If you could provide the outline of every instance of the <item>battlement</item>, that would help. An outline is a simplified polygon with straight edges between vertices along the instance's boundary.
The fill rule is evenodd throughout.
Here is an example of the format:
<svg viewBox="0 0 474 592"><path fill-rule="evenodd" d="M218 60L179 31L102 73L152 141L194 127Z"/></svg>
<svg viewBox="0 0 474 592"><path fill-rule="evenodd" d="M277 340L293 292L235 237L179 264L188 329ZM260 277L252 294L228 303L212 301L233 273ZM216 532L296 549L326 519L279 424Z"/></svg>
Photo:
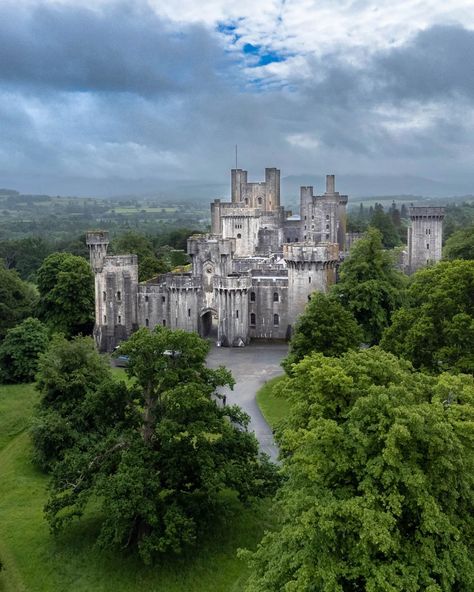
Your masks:
<svg viewBox="0 0 474 592"><path fill-rule="evenodd" d="M252 283L251 277L246 275L236 275L234 276L229 276L225 277L215 276L213 279L213 285L214 289L221 290L246 290L250 288Z"/></svg>
<svg viewBox="0 0 474 592"><path fill-rule="evenodd" d="M415 206L408 207L409 215L412 220L422 218L427 218L443 220L445 213L444 207Z"/></svg>
<svg viewBox="0 0 474 592"><path fill-rule="evenodd" d="M339 258L339 246L335 243L322 243L318 245L314 245L310 243L289 243L283 245L283 256L286 261L299 262L316 262L337 261Z"/></svg>
<svg viewBox="0 0 474 592"><path fill-rule="evenodd" d="M95 245L109 245L109 235L108 231L97 230L99 231L91 231L86 233L86 244L90 246Z"/></svg>

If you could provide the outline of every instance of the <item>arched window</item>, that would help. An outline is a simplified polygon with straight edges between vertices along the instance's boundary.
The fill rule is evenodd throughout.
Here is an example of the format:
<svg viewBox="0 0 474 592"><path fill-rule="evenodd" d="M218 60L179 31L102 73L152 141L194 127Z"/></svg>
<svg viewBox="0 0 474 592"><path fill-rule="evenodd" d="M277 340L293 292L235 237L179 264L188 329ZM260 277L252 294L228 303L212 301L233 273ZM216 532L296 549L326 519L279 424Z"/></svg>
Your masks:
<svg viewBox="0 0 474 592"><path fill-rule="evenodd" d="M273 322L274 326L278 326L279 324L279 316L278 314L274 314L273 317Z"/></svg>
<svg viewBox="0 0 474 592"><path fill-rule="evenodd" d="M241 233L238 233L237 235L237 239L241 239Z"/></svg>
<svg viewBox="0 0 474 592"><path fill-rule="evenodd" d="M256 296L255 292L251 292L250 295L250 300L251 302L255 302L256 298Z"/></svg>
<svg viewBox="0 0 474 592"><path fill-rule="evenodd" d="M258 205L261 205L262 203L262 197L258 197Z"/></svg>
<svg viewBox="0 0 474 592"><path fill-rule="evenodd" d="M148 302L149 301L149 297L147 294L145 297L145 302Z"/></svg>
<svg viewBox="0 0 474 592"><path fill-rule="evenodd" d="M121 300L121 291L117 291L117 300Z"/></svg>
<svg viewBox="0 0 474 592"><path fill-rule="evenodd" d="M276 292L274 292L273 295L273 302L279 302L279 294Z"/></svg>
<svg viewBox="0 0 474 592"><path fill-rule="evenodd" d="M256 317L255 313L251 313L250 316L250 324L251 326L255 326L256 324Z"/></svg>

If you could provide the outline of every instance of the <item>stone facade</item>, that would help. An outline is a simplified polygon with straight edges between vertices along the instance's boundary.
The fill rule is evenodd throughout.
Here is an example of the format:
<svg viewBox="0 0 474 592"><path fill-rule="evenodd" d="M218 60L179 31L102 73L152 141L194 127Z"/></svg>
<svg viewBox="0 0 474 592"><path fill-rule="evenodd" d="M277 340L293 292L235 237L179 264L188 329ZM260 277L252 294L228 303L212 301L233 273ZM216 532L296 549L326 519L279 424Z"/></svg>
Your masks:
<svg viewBox="0 0 474 592"><path fill-rule="evenodd" d="M300 216L287 216L280 202L280 170L268 167L265 171L265 182L249 183L247 171L234 168L231 175L231 202L216 200L211 204L211 234L189 237L187 248L192 264L190 273L183 274L168 273L143 283L138 282L138 264L136 255L107 256L108 237L106 232L89 232L87 238L95 277L96 311L95 337L100 351L110 351L137 328L160 325L197 332L204 337L211 337L222 346L239 346L247 344L250 339L287 339L291 334L292 328L314 291L326 292L336 279L336 269L345 245L345 227L347 197L336 193L334 175L327 176L326 193L314 196L312 187L301 187Z"/></svg>
<svg viewBox="0 0 474 592"><path fill-rule="evenodd" d="M409 208L409 214L411 221L411 225L408 229L408 240L407 269L408 273L412 273L425 266L431 263L435 263L441 260L442 254L442 223L444 216L444 208L440 207L412 207Z"/></svg>

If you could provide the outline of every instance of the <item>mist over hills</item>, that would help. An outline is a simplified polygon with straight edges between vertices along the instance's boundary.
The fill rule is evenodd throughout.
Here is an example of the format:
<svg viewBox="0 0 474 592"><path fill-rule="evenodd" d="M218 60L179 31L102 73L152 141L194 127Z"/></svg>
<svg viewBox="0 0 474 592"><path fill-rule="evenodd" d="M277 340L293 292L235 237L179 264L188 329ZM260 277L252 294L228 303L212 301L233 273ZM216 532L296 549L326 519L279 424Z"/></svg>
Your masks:
<svg viewBox="0 0 474 592"><path fill-rule="evenodd" d="M223 183L215 180L177 179L134 179L108 178L104 179L39 177L25 178L21 180L0 176L0 187L12 187L21 193L103 198L128 199L135 197L157 199L161 201L211 201L216 198L228 199L230 195L230 179ZM387 175L341 174L336 176L336 190L354 199L387 196L407 196L407 199L460 197L474 194L474 182L465 181L457 183L446 182L410 175ZM295 203L299 200L300 185L313 185L315 194L325 193L325 174L301 174L295 175L283 176L281 180L282 204ZM249 174L249 182L262 180L263 175L254 176Z"/></svg>

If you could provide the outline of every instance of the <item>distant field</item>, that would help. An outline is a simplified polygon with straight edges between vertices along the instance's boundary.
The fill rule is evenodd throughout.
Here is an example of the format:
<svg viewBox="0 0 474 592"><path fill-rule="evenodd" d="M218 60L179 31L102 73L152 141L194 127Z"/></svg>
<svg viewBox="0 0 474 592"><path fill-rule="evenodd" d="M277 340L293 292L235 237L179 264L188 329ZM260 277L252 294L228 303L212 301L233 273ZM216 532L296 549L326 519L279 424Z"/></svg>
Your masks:
<svg viewBox="0 0 474 592"><path fill-rule="evenodd" d="M178 211L179 208L175 207L151 207L139 206L138 208L134 206L125 206L121 207L114 207L113 211L118 214L126 214L135 213L143 211L150 213L172 213ZM112 209L107 212L111 214Z"/></svg>
<svg viewBox="0 0 474 592"><path fill-rule="evenodd" d="M253 509L243 508L237 501L233 501L233 511L204 538L198 548L178 558L168 556L155 566L145 568L133 555L99 552L93 545L100 516L91 508L86 517L59 537L50 536L42 511L47 495L47 478L30 463L31 450L28 429L31 424L33 408L39 398L33 385L0 386L0 556L5 568L0 574L0 592L143 592L238 592L242 590L248 573L246 565L235 556L239 547L255 548L265 529L272 528L273 519L269 502L263 502ZM118 369L117 376L124 376L123 370Z"/></svg>

